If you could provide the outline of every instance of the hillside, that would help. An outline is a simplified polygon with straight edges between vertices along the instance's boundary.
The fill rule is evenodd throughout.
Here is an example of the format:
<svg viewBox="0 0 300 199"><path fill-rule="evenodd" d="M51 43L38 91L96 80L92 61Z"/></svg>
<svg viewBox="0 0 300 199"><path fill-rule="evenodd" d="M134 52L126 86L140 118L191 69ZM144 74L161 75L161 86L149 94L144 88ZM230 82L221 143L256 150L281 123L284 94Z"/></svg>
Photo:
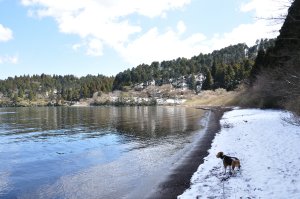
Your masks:
<svg viewBox="0 0 300 199"><path fill-rule="evenodd" d="M160 85L167 84L171 84L175 87L182 87L183 85L198 92L202 89L207 90L212 89L223 88L227 90L234 90L240 82L249 77L255 59L259 48L265 50L274 45L274 39L269 40L265 39L266 40L258 40L254 46L250 47L244 44L238 44L214 51L208 54L200 54L189 59L185 58L178 58L170 61L154 62L150 65L142 64L134 68L121 72L116 75L113 85L114 90L120 90L128 88L135 88L143 86L145 87L151 84Z"/></svg>
<svg viewBox="0 0 300 199"><path fill-rule="evenodd" d="M288 14L280 31L280 34L277 38L274 47L270 48L266 51L262 51L257 57L256 62L253 68L256 72L252 74L252 79L253 83L252 87L245 98L251 99L252 103L257 106L267 108L282 108L290 110L300 115L300 37L300 0L295 0L289 9Z"/></svg>
<svg viewBox="0 0 300 199"><path fill-rule="evenodd" d="M64 101L78 101L84 98L91 98L95 92L110 92L112 88L114 77L108 77L101 75L96 76L90 75L83 77L79 78L72 75L64 75L66 76L55 75L51 76L51 75L42 74L40 75L35 75L31 76L27 75L12 78L12 76L5 80L0 80L0 106L33 106L37 105L41 106L49 104L50 105L60 105L64 104Z"/></svg>
<svg viewBox="0 0 300 199"><path fill-rule="evenodd" d="M228 90L233 90L243 81L248 78L256 57L258 49L266 49L274 45L274 40L262 39L250 48L244 44L238 44L214 51L209 54L200 54L189 59L185 58L178 58L174 60L158 62L154 62L150 65L142 64L134 68L121 72L114 77L108 77L101 75L90 75L79 78L72 75L49 75L45 74L29 76L29 75L10 77L4 80L0 80L0 106L37 106L54 105L73 104L77 102L91 98L96 98L95 104L112 104L112 98L118 98L117 104L124 104L125 101L132 101L132 98L138 97L145 98L182 98L182 95L187 93L191 94L198 93L202 90L216 89L221 88ZM128 100L122 100L123 96L129 96ZM117 92L115 90L122 90L124 94ZM84 104L90 104L90 101Z"/></svg>

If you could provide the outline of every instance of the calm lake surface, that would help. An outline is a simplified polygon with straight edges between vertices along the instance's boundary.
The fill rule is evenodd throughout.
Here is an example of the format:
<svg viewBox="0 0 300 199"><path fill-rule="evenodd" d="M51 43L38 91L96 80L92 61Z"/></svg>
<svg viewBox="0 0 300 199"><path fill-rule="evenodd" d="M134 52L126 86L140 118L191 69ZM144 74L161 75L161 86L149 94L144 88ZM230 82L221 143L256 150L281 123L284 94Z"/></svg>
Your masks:
<svg viewBox="0 0 300 199"><path fill-rule="evenodd" d="M137 195L149 192L154 186L182 156L195 137L201 133L201 118L205 112L192 108L170 107L44 107L40 108L0 108L0 198L88 198L133 198Z"/></svg>

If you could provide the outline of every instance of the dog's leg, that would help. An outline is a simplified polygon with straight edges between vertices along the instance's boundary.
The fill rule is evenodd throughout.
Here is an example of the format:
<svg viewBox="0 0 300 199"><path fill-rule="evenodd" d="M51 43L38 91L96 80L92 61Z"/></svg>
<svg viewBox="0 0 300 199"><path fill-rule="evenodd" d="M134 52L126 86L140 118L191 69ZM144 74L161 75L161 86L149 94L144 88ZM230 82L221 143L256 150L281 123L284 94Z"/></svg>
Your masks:
<svg viewBox="0 0 300 199"><path fill-rule="evenodd" d="M223 164L225 173L224 171L224 174L226 174L226 168L227 166L224 162Z"/></svg>
<svg viewBox="0 0 300 199"><path fill-rule="evenodd" d="M240 162L241 161L238 161L238 166L237 164L239 171L241 167Z"/></svg>
<svg viewBox="0 0 300 199"><path fill-rule="evenodd" d="M226 172L227 166L224 165L224 175L226 175Z"/></svg>
<svg viewBox="0 0 300 199"><path fill-rule="evenodd" d="M232 173L230 174L234 174L235 172L234 168L235 170L235 164L232 164Z"/></svg>
<svg viewBox="0 0 300 199"><path fill-rule="evenodd" d="M237 160L233 162L232 165L232 166L233 171L236 167L239 171L240 169L240 164L239 160Z"/></svg>

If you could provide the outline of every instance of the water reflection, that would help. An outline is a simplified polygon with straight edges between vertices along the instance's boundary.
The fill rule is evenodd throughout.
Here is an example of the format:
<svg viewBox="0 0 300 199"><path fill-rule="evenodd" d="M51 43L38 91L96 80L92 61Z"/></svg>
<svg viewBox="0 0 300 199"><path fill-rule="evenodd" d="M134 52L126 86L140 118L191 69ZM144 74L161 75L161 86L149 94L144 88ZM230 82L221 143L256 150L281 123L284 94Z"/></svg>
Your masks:
<svg viewBox="0 0 300 199"><path fill-rule="evenodd" d="M19 108L15 111L4 109L0 117L0 136L12 136L18 141L33 141L28 138L36 139L35 142L39 139L50 139L57 136L66 136L87 133L86 138L92 138L103 134L103 131L116 131L122 134L141 138L158 137L173 134L179 134L190 131L193 131L199 128L198 120L201 111L197 110L174 107L123 107L119 108L115 107L95 107L83 108L78 107L67 108L61 107L59 108L48 107L44 108ZM20 137L25 138L20 140ZM101 132L97 132L99 129Z"/></svg>
<svg viewBox="0 0 300 199"><path fill-rule="evenodd" d="M109 195L118 198L135 187L146 183L145 179L149 179L160 172L161 168L170 164L170 158L191 141L192 132L199 130L201 127L199 122L203 112L200 110L176 107L45 107L41 108L0 108L0 198L74 198L85 195L89 198L102 198ZM112 192L106 192L109 188Z"/></svg>

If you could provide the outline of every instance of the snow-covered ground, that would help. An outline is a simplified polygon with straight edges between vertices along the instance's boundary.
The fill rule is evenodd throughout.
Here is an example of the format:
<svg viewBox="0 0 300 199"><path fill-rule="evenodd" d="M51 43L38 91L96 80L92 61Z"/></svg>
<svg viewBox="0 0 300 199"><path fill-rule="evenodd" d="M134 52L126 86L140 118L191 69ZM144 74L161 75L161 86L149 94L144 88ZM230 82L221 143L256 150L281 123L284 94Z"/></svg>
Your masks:
<svg viewBox="0 0 300 199"><path fill-rule="evenodd" d="M300 199L300 127L289 123L285 120L291 115L287 112L272 110L242 109L240 110L235 110L225 113L221 121L222 129L216 136L209 151L209 155L205 158L205 162L201 165L191 179L191 187L178 197L179 199L214 198L275 198L281 199L285 198ZM241 170L232 175L226 174L225 176L222 161L223 160L216 158L216 153L222 151L228 155L238 157L241 162Z"/></svg>

